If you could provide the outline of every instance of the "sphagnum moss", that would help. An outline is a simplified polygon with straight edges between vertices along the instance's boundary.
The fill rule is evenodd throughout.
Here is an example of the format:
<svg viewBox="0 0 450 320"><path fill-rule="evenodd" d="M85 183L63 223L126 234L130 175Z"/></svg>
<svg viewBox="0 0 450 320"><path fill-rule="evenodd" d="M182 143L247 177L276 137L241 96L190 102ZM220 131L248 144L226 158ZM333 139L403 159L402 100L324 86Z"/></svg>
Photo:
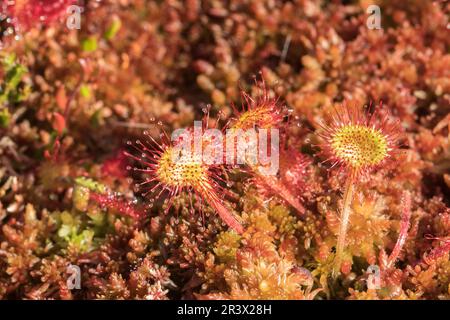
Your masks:
<svg viewBox="0 0 450 320"><path fill-rule="evenodd" d="M448 173L450 155L448 85L450 62L448 28L449 1L377 1L383 14L382 31L367 29L367 1L328 1L319 6L315 0L293 1L236 1L237 5L210 6L206 1L154 1L149 8L143 0L115 1L22 0L5 2L0 20L0 164L0 299L157 299L163 297L191 299L197 294L230 294L229 298L240 298L223 285L226 280L232 286L248 283L241 276L224 280L221 254L211 251L215 244L226 251L231 273L248 271L235 257L244 252L254 252L244 264L273 251L263 249L275 245L278 264L286 260L286 252L295 269L301 266L311 271L315 286L323 287L322 300L327 290L326 278L330 270L340 222L332 208L335 198L328 196L341 185L338 175L327 176L317 163L311 163L305 175L288 163L278 177L291 193L307 200L308 210L298 223L305 224L292 235L292 228L285 229L283 219L274 218L272 228L259 218L245 223L248 230L261 226L259 233L271 235L266 245L261 241L250 241L258 250L241 241L216 241L221 219L205 213L205 224L188 209L188 197L178 197L169 213L164 213L165 205L157 200L140 224L118 213L119 203L113 202L98 190L78 189L77 177L89 178L122 195L134 205L149 204L152 198L143 200L134 193L128 175L137 173L118 170L104 161L145 128L149 117L161 119L172 129L184 127L196 118L199 104L212 103L214 112L223 107L225 117L229 116L228 104L237 103L241 86L251 85L251 75L259 70L291 109L301 127L289 130L289 143L311 156L309 128L324 117L327 106L345 97L349 103L360 106L370 99L383 99L405 128L409 147L392 170L393 179L385 179L383 172L371 172L370 181L364 182L364 202L353 201L342 268L342 282L330 284L327 299L449 299L450 177ZM95 224L94 242L99 248L78 256L77 245L62 245L52 217L58 217L65 211L88 226L77 230L74 241L89 241L90 225ZM261 207L276 204L281 196L273 190L266 196L238 182L228 189L235 194L236 209L243 217ZM378 263L390 290L366 290L361 260L369 264ZM410 191L412 199L410 229L405 223L395 245L401 196L404 190ZM265 279L253 287L273 299L267 288L283 291L284 299L300 292L296 280L287 286ZM65 16L68 3L84 4L80 30L68 31ZM70 291L66 286L68 263L80 265L82 273L82 289ZM80 77L80 68L76 62L81 58L92 63L92 74L77 90L76 84ZM62 133L54 115L63 111L67 99L72 100L70 116ZM383 270L383 258L376 260L375 252L391 252L388 271ZM197 276L205 270L210 274L208 289L198 283ZM292 274L294 270L276 267L274 275ZM58 163L42 156L46 150L51 156L59 154ZM168 285L166 266L177 287ZM270 117L260 117L260 126L272 122ZM86 38L89 45L98 44L95 51L86 51ZM300 240L286 246L290 235ZM305 181L307 192L297 187ZM47 11L44 19L39 18L45 6ZM230 175L230 180L240 179L241 175ZM381 216L376 226L368 226ZM94 191L103 198L92 198Z"/></svg>

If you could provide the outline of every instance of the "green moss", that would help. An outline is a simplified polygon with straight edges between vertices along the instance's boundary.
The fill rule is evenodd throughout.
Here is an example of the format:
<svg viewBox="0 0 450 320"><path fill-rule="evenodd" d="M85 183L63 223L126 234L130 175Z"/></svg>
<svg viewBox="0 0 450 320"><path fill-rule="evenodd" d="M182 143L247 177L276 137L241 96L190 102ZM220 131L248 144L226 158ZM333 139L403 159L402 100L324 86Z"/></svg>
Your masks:
<svg viewBox="0 0 450 320"><path fill-rule="evenodd" d="M228 263L235 260L237 250L239 247L241 239L241 236L233 231L229 231L225 232L222 232L218 237L217 241L213 250L220 262L224 263Z"/></svg>
<svg viewBox="0 0 450 320"><path fill-rule="evenodd" d="M276 225L280 233L285 234L293 234L298 227L296 217L294 217L286 207L281 205L277 205L269 210L268 215L273 224Z"/></svg>
<svg viewBox="0 0 450 320"><path fill-rule="evenodd" d="M104 35L104 37L108 40L110 40L114 38L117 33L120 29L122 25L122 23L120 19L118 18L114 18L112 22L106 31Z"/></svg>
<svg viewBox="0 0 450 320"><path fill-rule="evenodd" d="M79 177L75 179L76 184L77 184L82 187L84 187L90 190L95 192L102 193L102 194L106 192L106 187L102 184L97 182L92 179L83 177Z"/></svg>
<svg viewBox="0 0 450 320"><path fill-rule="evenodd" d="M10 122L11 118L11 116L8 109L4 108L6 109L0 109L0 127L3 128L7 128Z"/></svg>
<svg viewBox="0 0 450 320"><path fill-rule="evenodd" d="M95 37L91 37L84 39L82 42L82 50L86 52L92 52L96 50L97 50L98 45L97 40Z"/></svg>
<svg viewBox="0 0 450 320"><path fill-rule="evenodd" d="M29 92L29 88L27 86L21 88L20 86L23 77L28 70L25 66L17 62L15 54L0 54L1 63L5 73L4 81L0 88L0 106L6 103L12 104L24 100Z"/></svg>

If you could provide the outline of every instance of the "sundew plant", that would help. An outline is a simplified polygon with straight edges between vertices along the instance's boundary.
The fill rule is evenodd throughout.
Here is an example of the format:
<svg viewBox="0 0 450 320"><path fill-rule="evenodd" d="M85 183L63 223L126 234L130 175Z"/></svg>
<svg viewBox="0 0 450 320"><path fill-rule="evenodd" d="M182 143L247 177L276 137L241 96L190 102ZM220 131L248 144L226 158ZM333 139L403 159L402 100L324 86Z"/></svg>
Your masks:
<svg viewBox="0 0 450 320"><path fill-rule="evenodd" d="M450 300L450 3L446 1L392 1L378 0L330 1L300 0L166 1L0 0L0 299L135 300L271 300Z"/></svg>

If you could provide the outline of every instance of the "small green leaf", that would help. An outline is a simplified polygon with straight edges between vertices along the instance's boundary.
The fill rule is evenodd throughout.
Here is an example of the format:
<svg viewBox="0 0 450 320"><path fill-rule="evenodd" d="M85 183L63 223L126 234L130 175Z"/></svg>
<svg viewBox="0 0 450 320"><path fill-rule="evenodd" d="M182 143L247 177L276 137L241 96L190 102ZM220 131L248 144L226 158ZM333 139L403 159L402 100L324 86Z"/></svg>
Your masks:
<svg viewBox="0 0 450 320"><path fill-rule="evenodd" d="M115 37L115 36L120 29L122 24L120 19L118 18L114 18L111 24L104 34L105 39L110 40Z"/></svg>
<svg viewBox="0 0 450 320"><path fill-rule="evenodd" d="M91 95L91 92L89 86L85 84L83 84L80 88L80 92L81 96L87 99L90 99Z"/></svg>
<svg viewBox="0 0 450 320"><path fill-rule="evenodd" d="M105 186L91 179L83 177L79 177L75 179L75 182L79 185L88 189L92 191L97 192L102 194L106 192L107 191Z"/></svg>
<svg viewBox="0 0 450 320"><path fill-rule="evenodd" d="M11 118L10 114L8 109L5 108L0 110L0 127L3 128L7 128L9 125Z"/></svg>
<svg viewBox="0 0 450 320"><path fill-rule="evenodd" d="M21 101L26 95L26 92L18 86L21 84L23 75L27 72L27 68L19 63L16 62L16 57L13 53L8 55L0 55L1 63L5 71L4 84L0 88L0 105L6 102L13 103Z"/></svg>
<svg viewBox="0 0 450 320"><path fill-rule="evenodd" d="M83 40L82 45L82 50L86 52L92 52L96 50L98 46L97 43L97 39L94 37L90 37Z"/></svg>
<svg viewBox="0 0 450 320"><path fill-rule="evenodd" d="M92 114L92 115L90 119L90 123L91 123L93 127L99 127L101 125L102 121L102 114L101 109L97 110Z"/></svg>

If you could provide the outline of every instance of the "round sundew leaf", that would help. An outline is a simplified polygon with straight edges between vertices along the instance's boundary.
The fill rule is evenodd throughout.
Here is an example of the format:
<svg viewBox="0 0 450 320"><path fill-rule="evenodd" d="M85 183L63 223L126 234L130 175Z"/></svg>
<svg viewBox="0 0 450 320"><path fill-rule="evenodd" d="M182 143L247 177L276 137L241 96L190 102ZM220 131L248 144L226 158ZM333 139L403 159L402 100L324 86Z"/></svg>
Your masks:
<svg viewBox="0 0 450 320"><path fill-rule="evenodd" d="M356 169L366 166L373 166L378 164L386 158L388 154L388 141L381 132L373 128L361 125L345 125L338 129L332 137L331 146L336 157L347 164Z"/></svg>

